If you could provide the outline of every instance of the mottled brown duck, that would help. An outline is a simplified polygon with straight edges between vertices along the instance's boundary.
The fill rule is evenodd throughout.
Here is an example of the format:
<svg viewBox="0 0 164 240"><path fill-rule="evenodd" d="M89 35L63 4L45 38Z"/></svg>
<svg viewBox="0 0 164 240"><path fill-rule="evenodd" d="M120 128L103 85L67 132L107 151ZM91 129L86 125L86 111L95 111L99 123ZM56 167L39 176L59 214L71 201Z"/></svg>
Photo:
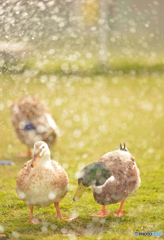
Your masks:
<svg viewBox="0 0 164 240"><path fill-rule="evenodd" d="M75 218L64 218L60 212L59 203L66 194L68 190L69 180L67 174L60 164L50 158L50 152L47 144L43 141L35 142L34 149L34 156L32 160L26 162L19 173L16 183L16 190L19 198L24 201L29 205L30 211L30 220L26 223L31 222L35 224L39 224L40 222L36 220L33 216L33 207L35 206L46 207L53 203L54 203L56 208L57 214L56 218L63 219L73 220Z"/></svg>
<svg viewBox="0 0 164 240"><path fill-rule="evenodd" d="M82 196L84 192L87 187L92 186L93 190L93 194L95 199L97 203L101 204L102 206L101 212L93 216L103 217L109 215L108 211L105 209L105 205L115 204L116 203L121 202L120 209L113 215L118 216L123 215L123 205L126 199L131 195L136 192L140 185L140 173L134 158L127 149L124 144L123 148L120 144L120 149L115 151L109 152L102 156L99 161L88 165L83 169L79 172L78 183L78 187L73 200L76 201Z"/></svg>
<svg viewBox="0 0 164 240"><path fill-rule="evenodd" d="M32 157L31 150L29 149L33 147L35 142L40 141L44 141L49 145L47 146L52 147L56 142L57 138L59 135L59 130L49 111L43 102L43 101L37 98L33 95L30 95L13 102L10 109L11 109L11 118L17 135L22 142L23 143L27 145L28 149L27 153L23 153L17 156L20 157Z"/></svg>

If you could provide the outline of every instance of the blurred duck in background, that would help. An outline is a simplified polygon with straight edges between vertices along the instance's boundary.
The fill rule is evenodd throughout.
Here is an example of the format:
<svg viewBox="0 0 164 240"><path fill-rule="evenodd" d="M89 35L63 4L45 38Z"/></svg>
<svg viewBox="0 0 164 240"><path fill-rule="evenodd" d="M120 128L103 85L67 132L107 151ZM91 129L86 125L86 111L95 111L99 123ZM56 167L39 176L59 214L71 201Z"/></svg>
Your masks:
<svg viewBox="0 0 164 240"><path fill-rule="evenodd" d="M82 170L79 172L78 183L78 188L73 199L75 201L81 198L84 192L87 187L92 186L93 190L93 194L96 202L102 205L102 209L100 213L90 216L104 217L110 214L108 212L105 208L105 205L113 204L116 203L121 202L120 209L113 215L118 216L123 216L123 206L125 199L131 195L136 192L140 185L140 173L134 158L127 149L124 144L123 148L120 144L120 149L112 152L107 153L100 158L99 161L88 165Z"/></svg>
<svg viewBox="0 0 164 240"><path fill-rule="evenodd" d="M45 105L42 100L38 99L33 95L29 95L22 98L18 100L13 102L10 109L11 109L11 118L17 135L22 142L23 143L27 145L28 147L27 153L23 153L17 156L20 157L30 157L32 156L30 148L32 148L33 147L35 142L40 141L44 141L49 145L47 146L52 147L56 142L59 135L59 130L49 111Z"/></svg>

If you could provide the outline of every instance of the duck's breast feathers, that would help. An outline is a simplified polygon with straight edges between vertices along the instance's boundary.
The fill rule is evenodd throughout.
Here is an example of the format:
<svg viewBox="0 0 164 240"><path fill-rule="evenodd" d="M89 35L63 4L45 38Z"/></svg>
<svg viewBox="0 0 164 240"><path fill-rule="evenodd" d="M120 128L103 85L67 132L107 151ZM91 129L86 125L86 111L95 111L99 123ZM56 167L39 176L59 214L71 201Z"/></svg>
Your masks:
<svg viewBox="0 0 164 240"><path fill-rule="evenodd" d="M49 111L43 102L39 99L37 99L33 96L28 96L14 102L11 106L11 115L13 124L15 128L17 134L21 141L28 145L32 147L36 141L42 140L46 141L49 145L53 145L56 141L57 136L59 135L59 131L57 126L50 114Z"/></svg>
<svg viewBox="0 0 164 240"><path fill-rule="evenodd" d="M65 171L57 161L51 160L49 165L45 167L39 166L38 165L35 167L31 167L30 161L26 162L23 166L18 176L17 181L17 188L21 189L26 192L26 191L30 191L31 188L35 188L38 189L42 186L46 186L44 187L49 188L53 187L62 189L66 187L67 186L69 181L68 178L67 174Z"/></svg>
<svg viewBox="0 0 164 240"><path fill-rule="evenodd" d="M67 194L69 182L67 174L60 164L55 161L51 160L49 164L42 166L31 167L30 162L25 163L20 172L17 179L16 188L17 193L19 198L23 200L28 204L31 204L43 207L45 207L56 201L60 202L62 198Z"/></svg>
<svg viewBox="0 0 164 240"><path fill-rule="evenodd" d="M20 189L24 190L24 187L26 190L29 186L29 178L33 169L32 168L30 165L31 160L30 160L26 162L23 166L21 170L18 175L16 183L16 189Z"/></svg>
<svg viewBox="0 0 164 240"><path fill-rule="evenodd" d="M64 185L67 185L69 181L68 176L66 172L61 165L57 162L53 160L51 160L51 163L54 170L56 174L56 178L58 179L58 187L61 188L66 186Z"/></svg>

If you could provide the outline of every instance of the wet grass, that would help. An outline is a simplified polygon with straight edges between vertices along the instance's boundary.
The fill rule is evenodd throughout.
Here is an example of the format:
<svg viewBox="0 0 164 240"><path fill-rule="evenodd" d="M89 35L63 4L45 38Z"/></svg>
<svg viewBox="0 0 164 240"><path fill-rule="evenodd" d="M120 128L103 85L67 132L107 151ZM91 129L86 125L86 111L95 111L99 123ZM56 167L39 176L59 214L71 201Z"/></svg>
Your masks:
<svg viewBox="0 0 164 240"><path fill-rule="evenodd" d="M4 56L4 63L1 69L3 73L22 73L27 71L31 71L36 74L53 74L64 75L62 74L71 75L78 75L84 76L93 75L107 75L120 74L118 75L127 74L150 74L154 72L160 73L164 73L164 55L162 49L160 52L150 51L140 51L136 49L129 48L128 47L124 54L120 48L116 49L111 49L106 60L107 61L102 61L100 55L97 50L93 49L88 52L87 48L81 52L72 49L66 54L62 48L56 49L59 51L54 54L50 54L49 52L54 51L53 48L49 50L35 49L28 53L26 57L22 58L15 53L15 57Z"/></svg>
<svg viewBox="0 0 164 240"><path fill-rule="evenodd" d="M83 75L107 74L105 75L116 73L122 74L125 73L151 73L155 71L158 72L164 72L164 57L162 53L157 55L152 53L145 53L141 56L136 52L130 55L125 56L120 54L120 55L115 51L112 56L107 58L106 62L100 62L100 56L94 53L90 53L92 57L88 59L84 56L79 57L78 53L76 52L67 56L60 56L58 55L53 57L49 56L47 52L41 56L36 57L37 54L34 56L26 59L24 66L23 65L22 70L27 69L32 69L39 72L49 74L47 73L56 74L65 74L69 75L72 74Z"/></svg>
<svg viewBox="0 0 164 240"><path fill-rule="evenodd" d="M133 232L163 232L164 220L164 156L162 147L164 135L163 111L164 99L164 75L157 72L150 74L136 75L134 71L131 75L117 75L103 76L99 75L87 77L68 75L40 74L36 74L30 69L21 74L1 75L0 80L0 109L1 117L0 121L1 129L0 160L11 160L16 164L12 166L0 166L0 223L4 228L7 239L60 239L136 239ZM66 217L76 214L80 217L76 221L70 222L55 220L56 212L53 204L44 209L38 207L34 207L34 216L41 221L41 225L24 224L29 218L29 210L27 205L22 201L18 199L15 189L16 179L25 159L18 159L15 155L27 149L17 138L11 123L9 107L11 100L29 94L36 94L46 102L50 109L55 120L61 131L61 136L56 146L50 150L52 159L59 161L67 171L70 181L70 190L60 204L62 214ZM92 189L88 188L82 198L76 204L72 200L77 185L76 172L88 164L98 160L105 153L119 148L120 142L126 144L130 152L135 158L141 173L141 186L137 192L126 200L124 207L125 216L118 218L112 215L119 208L119 204L109 205L107 209L111 215L102 219L89 217L90 214L98 213L102 207L94 201ZM148 237L137 237L137 239L145 239Z"/></svg>

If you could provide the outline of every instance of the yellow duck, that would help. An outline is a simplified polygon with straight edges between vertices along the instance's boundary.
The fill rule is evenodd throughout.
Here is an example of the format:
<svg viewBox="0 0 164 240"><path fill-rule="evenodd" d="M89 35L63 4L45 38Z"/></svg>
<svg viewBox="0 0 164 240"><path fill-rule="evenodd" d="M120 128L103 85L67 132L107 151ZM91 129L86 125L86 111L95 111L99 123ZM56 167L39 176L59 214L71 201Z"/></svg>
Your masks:
<svg viewBox="0 0 164 240"><path fill-rule="evenodd" d="M35 224L39 224L40 222L35 220L33 216L33 206L47 207L54 202L56 208L57 214L56 218L63 219L73 220L73 218L63 218L60 211L59 203L66 194L68 190L69 180L67 174L60 164L50 158L50 152L47 144L42 141L37 141L34 146L34 158L31 160L26 162L19 173L16 183L16 191L20 199L26 202L30 209L30 220L26 223L31 222Z"/></svg>
<svg viewBox="0 0 164 240"><path fill-rule="evenodd" d="M78 183L78 187L73 200L76 201L81 198L84 192L87 187L92 186L93 190L93 194L96 202L102 205L102 208L100 213L90 216L94 216L103 217L109 215L108 211L105 209L105 205L113 204L116 203L121 202L120 209L113 215L118 216L123 215L123 206L125 199L131 195L136 192L140 185L141 180L140 179L140 173L134 158L129 152L124 144L123 148L120 143L120 149L118 150L107 153L100 158L99 161L88 165L83 169L79 172Z"/></svg>
<svg viewBox="0 0 164 240"><path fill-rule="evenodd" d="M50 113L44 103L39 99L32 95L31 95L24 97L12 103L10 108L11 112L11 118L17 135L22 142L28 146L28 150L27 153L24 153L17 156L20 157L31 157L32 155L30 149L31 148L33 147L35 142L40 141L45 141L48 145L49 147L53 146L56 142L57 138L59 135L59 130L55 122L50 114Z"/></svg>

